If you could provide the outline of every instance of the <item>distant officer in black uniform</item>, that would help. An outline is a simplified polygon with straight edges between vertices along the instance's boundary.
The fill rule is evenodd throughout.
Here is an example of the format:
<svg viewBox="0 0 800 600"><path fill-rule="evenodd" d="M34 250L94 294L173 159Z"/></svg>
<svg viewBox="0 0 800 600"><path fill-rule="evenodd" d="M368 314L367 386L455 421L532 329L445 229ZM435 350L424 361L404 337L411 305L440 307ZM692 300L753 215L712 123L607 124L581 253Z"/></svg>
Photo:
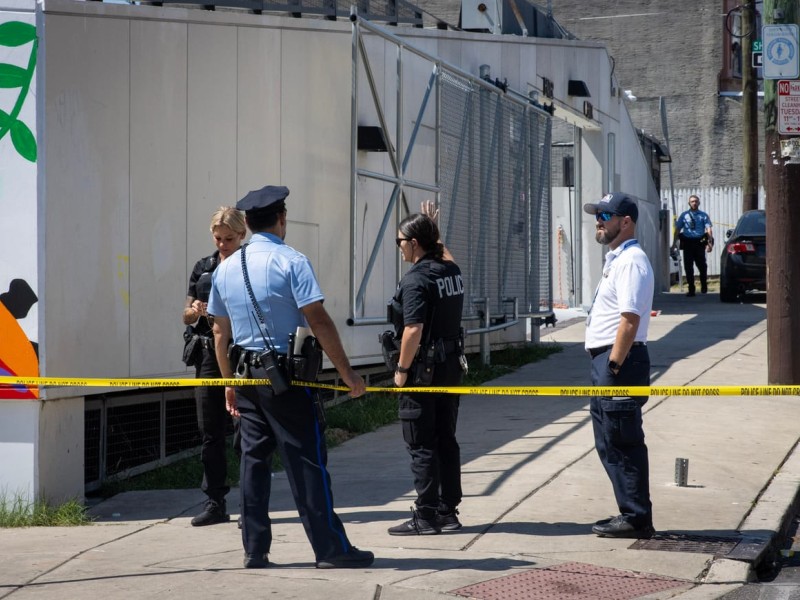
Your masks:
<svg viewBox="0 0 800 600"><path fill-rule="evenodd" d="M394 382L397 387L426 385L441 386L460 385L466 364L463 358L463 337L461 327L464 293L461 271L441 242L437 224L438 212L431 202L425 202L422 209L424 214L412 214L400 223L396 242L405 261L414 264L401 280L391 304L397 339L401 342ZM428 535L461 528L457 508L462 498L460 448L455 436L460 396L448 394L406 393L400 395L399 410L404 439L412 459L412 469L417 497L411 519L387 530L392 535Z"/></svg>
<svg viewBox="0 0 800 600"><path fill-rule="evenodd" d="M229 340L234 342L233 355L238 355L237 365L250 372L264 368L264 349L273 348L276 368L284 370L290 337L300 327L310 327L354 398L365 393L365 382L350 366L334 324L323 306L324 299L308 258L284 243L287 230L286 187L269 186L248 194L236 207L245 211L247 225L252 233L250 241L215 270L208 312L213 315L216 352L223 378L232 378L233 370L226 354ZM241 451L242 532L245 568L267 568L272 538L269 508L272 457L275 450L279 451L302 523L314 551L316 568L369 567L374 559L373 553L357 549L350 544L341 521L334 511L323 428L312 388L290 385L282 392L279 385L225 387L225 394L229 412L240 417ZM246 262L249 284L258 307L254 306L245 278L242 262L243 251ZM268 378L273 381L273 376L268 369Z"/></svg>

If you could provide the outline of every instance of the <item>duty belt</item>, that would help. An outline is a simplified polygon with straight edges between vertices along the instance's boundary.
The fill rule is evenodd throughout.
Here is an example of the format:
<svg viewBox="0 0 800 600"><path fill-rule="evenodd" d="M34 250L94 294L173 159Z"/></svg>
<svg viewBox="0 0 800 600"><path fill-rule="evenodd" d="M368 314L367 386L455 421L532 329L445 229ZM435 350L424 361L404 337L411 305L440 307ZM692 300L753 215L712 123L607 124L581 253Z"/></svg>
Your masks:
<svg viewBox="0 0 800 600"><path fill-rule="evenodd" d="M442 339L441 341L443 349L445 354L451 354L460 351L461 347L459 338L455 338L453 339Z"/></svg>
<svg viewBox="0 0 800 600"><path fill-rule="evenodd" d="M610 350L613 346L613 344L609 345L588 349L588 351L592 358L594 358L599 355ZM646 342L639 341L632 344L632 347L638 347L647 346Z"/></svg>
<svg viewBox="0 0 800 600"><path fill-rule="evenodd" d="M248 365L257 367L261 365L260 355L264 352L261 350L242 350L242 362ZM286 368L287 357L283 354L278 354L278 366Z"/></svg>

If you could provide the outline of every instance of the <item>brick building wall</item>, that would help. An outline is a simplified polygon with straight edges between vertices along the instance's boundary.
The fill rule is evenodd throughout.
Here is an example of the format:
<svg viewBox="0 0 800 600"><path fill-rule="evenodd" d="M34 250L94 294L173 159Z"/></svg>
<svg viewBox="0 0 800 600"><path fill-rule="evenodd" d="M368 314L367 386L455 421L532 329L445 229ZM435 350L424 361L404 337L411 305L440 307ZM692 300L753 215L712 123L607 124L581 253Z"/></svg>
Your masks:
<svg viewBox="0 0 800 600"><path fill-rule="evenodd" d="M552 0L553 16L564 27L579 38L604 43L614 60L616 77L621 88L631 90L638 100L626 103L634 125L663 140L658 97L663 96L666 102L672 163L673 184L675 188L741 185L742 163L742 111L740 98L720 96L718 81L723 64L723 36L726 6L724 0L577 0ZM417 5L452 24L458 24L459 0L417 0ZM670 187L666 167L662 176L662 190ZM759 109L759 135L763 138L762 114ZM763 155L758 162L763 166Z"/></svg>

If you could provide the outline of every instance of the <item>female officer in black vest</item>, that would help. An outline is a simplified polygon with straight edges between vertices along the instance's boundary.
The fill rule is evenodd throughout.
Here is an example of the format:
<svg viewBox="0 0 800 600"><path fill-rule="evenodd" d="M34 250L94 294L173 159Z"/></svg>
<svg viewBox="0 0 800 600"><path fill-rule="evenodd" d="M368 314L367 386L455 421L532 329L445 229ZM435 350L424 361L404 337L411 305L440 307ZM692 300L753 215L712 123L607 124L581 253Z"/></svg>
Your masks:
<svg viewBox="0 0 800 600"><path fill-rule="evenodd" d="M219 378L221 375L215 354L213 338L207 312L207 307L211 284L211 274L217 266L240 247L246 233L246 228L243 213L231 207L220 207L212 216L210 229L217 251L197 262L190 276L187 296L183 313L183 324L194 325L194 333L200 335L203 341L202 360L196 366L196 378ZM229 490L227 483L227 462L225 444L226 425L229 418L225 404L224 387L195 387L198 425L202 436L201 460L203 465L203 478L201 489L208 497L203 511L191 520L192 526L203 526L230 521L226 508L225 497Z"/></svg>
<svg viewBox="0 0 800 600"><path fill-rule="evenodd" d="M464 290L460 269L441 242L437 224L438 212L431 201L423 203L422 214L412 214L400 223L396 242L405 261L413 265L401 280L392 302L396 314L393 320L400 345L398 365L393 381L397 387L426 385L441 386L460 385L463 374L460 359L463 352L463 339L461 330ZM459 445L455 437L460 396L448 394L402 393L398 404L404 439L412 460L412 470L417 497L411 519L387 530L392 535L425 535L460 529L457 507L462 497ZM426 383L424 372L431 367L433 372Z"/></svg>

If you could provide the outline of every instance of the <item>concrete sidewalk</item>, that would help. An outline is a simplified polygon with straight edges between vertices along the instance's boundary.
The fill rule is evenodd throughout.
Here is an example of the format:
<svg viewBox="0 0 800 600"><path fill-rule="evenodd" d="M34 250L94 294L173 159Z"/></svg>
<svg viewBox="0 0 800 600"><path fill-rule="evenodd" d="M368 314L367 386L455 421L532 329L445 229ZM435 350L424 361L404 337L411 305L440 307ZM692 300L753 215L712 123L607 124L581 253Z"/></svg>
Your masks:
<svg viewBox="0 0 800 600"><path fill-rule="evenodd" d="M244 571L240 535L235 523L238 489L229 494L232 523L195 529L188 522L201 508L203 497L199 490L123 493L94 507L97 525L77 528L39 528L0 531L0 598L24 599L269 597L273 598L419 600L461 597L534 599L716 598L744 584L795 501L800 480L800 452L796 451L800 405L797 397L652 397L646 406L645 427L651 462L651 489L657 538L648 542L599 538L590 532L593 521L617 513L610 485L595 454L587 398L495 396L464 396L459 424L465 497L460 508L463 530L436 536L391 538L385 528L407 518L413 499L409 462L397 424L355 439L329 452L336 507L354 544L376 552L375 564L367 570L317 570L282 473L274 476L272 512L275 539L270 557L274 568ZM675 293L656 296L650 342L654 385L710 385L765 384L767 375L766 311L764 304L721 304L716 294L689 299ZM583 349L583 319L542 332L542 341L562 344L564 351L497 380L492 385L589 385L589 361ZM674 486L675 458L689 458L689 486Z"/></svg>

